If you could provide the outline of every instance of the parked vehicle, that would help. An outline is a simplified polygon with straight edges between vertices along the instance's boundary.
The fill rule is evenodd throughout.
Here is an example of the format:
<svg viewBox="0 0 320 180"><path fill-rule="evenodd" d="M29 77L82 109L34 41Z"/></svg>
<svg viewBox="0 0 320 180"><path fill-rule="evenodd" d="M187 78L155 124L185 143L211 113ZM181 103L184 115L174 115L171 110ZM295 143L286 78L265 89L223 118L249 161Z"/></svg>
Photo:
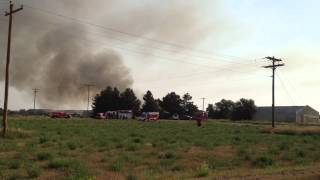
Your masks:
<svg viewBox="0 0 320 180"><path fill-rule="evenodd" d="M106 119L106 117L105 113L97 113L95 117L93 118L98 119Z"/></svg>
<svg viewBox="0 0 320 180"><path fill-rule="evenodd" d="M154 121L158 120L160 116L159 112L143 112L142 114L138 119L142 121Z"/></svg>
<svg viewBox="0 0 320 180"><path fill-rule="evenodd" d="M64 112L53 112L48 115L52 118L71 118L72 116L71 115Z"/></svg>
<svg viewBox="0 0 320 180"><path fill-rule="evenodd" d="M133 118L133 114L132 110L118 110L116 111L108 111L103 115L108 119L123 119L121 120L127 119L131 119Z"/></svg>
<svg viewBox="0 0 320 180"><path fill-rule="evenodd" d="M119 110L118 113L118 118L121 119L125 120L126 119L132 119L133 118L133 114L132 110Z"/></svg>
<svg viewBox="0 0 320 180"><path fill-rule="evenodd" d="M175 120L179 120L179 115L177 114L173 114L171 119Z"/></svg>
<svg viewBox="0 0 320 180"><path fill-rule="evenodd" d="M192 120L193 119L192 116L186 115L184 115L180 117L180 120Z"/></svg>

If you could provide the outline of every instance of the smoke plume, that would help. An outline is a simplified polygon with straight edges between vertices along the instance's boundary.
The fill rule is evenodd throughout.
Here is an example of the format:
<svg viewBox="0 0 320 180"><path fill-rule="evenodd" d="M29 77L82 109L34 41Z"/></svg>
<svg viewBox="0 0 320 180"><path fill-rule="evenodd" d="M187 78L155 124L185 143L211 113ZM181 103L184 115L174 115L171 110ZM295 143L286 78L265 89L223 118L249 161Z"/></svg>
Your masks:
<svg viewBox="0 0 320 180"><path fill-rule="evenodd" d="M103 33L109 33L101 29L75 21L68 17L73 17L104 26L154 39L158 39L172 43L181 44L191 47L201 42L213 31L218 34L223 31L222 23L218 26L214 26L216 19L209 20L201 15L200 10L193 2L167 0L163 1L146 1L138 0L134 1L96 0L91 1L83 0L31 0L23 1L25 9L15 15L12 52L11 76L12 86L21 91L29 91L33 88L40 88L38 101L41 107L52 108L79 107L79 103L86 95L84 84L95 84L97 90L107 86L115 86L121 89L132 86L133 82L130 72L130 68L126 66L121 54L115 49L102 47L93 41L99 41L108 42L107 38L103 37ZM0 34L1 59L5 60L6 36L7 30L3 19L1 19ZM139 43L145 46L155 47L154 43L142 38L127 37L126 40ZM4 69L2 65L0 75L0 80L4 81ZM68 16L62 17L49 12L56 12ZM217 6L217 13L220 5L217 0L212 4ZM95 32L98 36L91 36ZM118 35L110 32L112 36Z"/></svg>

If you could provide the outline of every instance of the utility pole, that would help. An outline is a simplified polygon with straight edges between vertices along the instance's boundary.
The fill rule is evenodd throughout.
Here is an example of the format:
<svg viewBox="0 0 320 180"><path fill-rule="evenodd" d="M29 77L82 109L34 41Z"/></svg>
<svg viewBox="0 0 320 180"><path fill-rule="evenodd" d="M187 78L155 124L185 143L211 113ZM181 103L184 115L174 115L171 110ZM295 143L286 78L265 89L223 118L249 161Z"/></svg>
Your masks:
<svg viewBox="0 0 320 180"><path fill-rule="evenodd" d="M205 99L207 98L201 98L203 103L202 104L202 110L205 111L204 109L205 109L204 105L205 103Z"/></svg>
<svg viewBox="0 0 320 180"><path fill-rule="evenodd" d="M36 99L37 93L38 93L40 89L35 88L33 89L34 97L34 101L33 108L35 112L36 109Z"/></svg>
<svg viewBox="0 0 320 180"><path fill-rule="evenodd" d="M8 104L9 86L9 71L10 61L11 43L11 38L12 26L13 14L23 9L23 8L22 4L21 7L17 9L13 9L14 6L11 0L10 3L9 12L5 12L5 16L9 16L9 22L8 33L7 52L6 65L5 84L5 90L4 101L3 120L3 136L5 136L7 131L8 126L7 122L8 108Z"/></svg>
<svg viewBox="0 0 320 180"><path fill-rule="evenodd" d="M92 84L84 84L85 87L87 87L87 113L89 114L90 99L90 93L91 87L92 87L96 86Z"/></svg>
<svg viewBox="0 0 320 180"><path fill-rule="evenodd" d="M271 68L272 70L272 128L276 127L275 126L275 72L276 68L281 66L285 66L285 64L280 62L282 62L282 60L280 59L278 59L274 57L265 57L265 59L271 60L272 64L267 66L263 66L263 68Z"/></svg>

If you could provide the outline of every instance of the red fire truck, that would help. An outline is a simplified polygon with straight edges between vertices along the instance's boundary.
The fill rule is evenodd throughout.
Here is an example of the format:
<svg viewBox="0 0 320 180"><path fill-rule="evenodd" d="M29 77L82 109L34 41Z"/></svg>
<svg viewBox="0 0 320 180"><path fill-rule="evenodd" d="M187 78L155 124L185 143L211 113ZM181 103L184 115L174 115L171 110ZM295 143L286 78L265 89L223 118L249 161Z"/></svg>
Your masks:
<svg viewBox="0 0 320 180"><path fill-rule="evenodd" d="M71 115L64 112L53 112L48 115L52 118L71 118L72 116Z"/></svg>
<svg viewBox="0 0 320 180"><path fill-rule="evenodd" d="M140 115L139 120L144 121L156 121L158 120L160 116L159 112L143 112L141 116Z"/></svg>

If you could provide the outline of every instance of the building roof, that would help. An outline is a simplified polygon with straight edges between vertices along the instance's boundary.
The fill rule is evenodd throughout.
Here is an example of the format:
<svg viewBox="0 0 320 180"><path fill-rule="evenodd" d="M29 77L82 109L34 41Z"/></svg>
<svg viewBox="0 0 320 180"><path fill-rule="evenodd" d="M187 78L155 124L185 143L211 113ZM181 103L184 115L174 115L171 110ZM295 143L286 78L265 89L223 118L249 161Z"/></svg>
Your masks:
<svg viewBox="0 0 320 180"><path fill-rule="evenodd" d="M317 111L311 107L307 105L305 106L275 106L275 111L282 112L298 112L296 111L302 110L306 108L312 109L314 111L319 112ZM272 107L270 106L259 106L261 107L257 107L257 111L267 111L272 110Z"/></svg>
<svg viewBox="0 0 320 180"><path fill-rule="evenodd" d="M275 109L275 119L278 121L296 121L297 113L302 112L308 112L309 115L311 112L320 114L315 110L309 106L276 106ZM257 107L256 112L254 115L254 119L261 120L270 120L272 116L272 107L270 106L264 106L260 107Z"/></svg>
<svg viewBox="0 0 320 180"><path fill-rule="evenodd" d="M275 106L275 110L278 111L297 111L306 107L307 106ZM273 108L270 106L261 106L256 108L258 109L256 110L268 110Z"/></svg>

